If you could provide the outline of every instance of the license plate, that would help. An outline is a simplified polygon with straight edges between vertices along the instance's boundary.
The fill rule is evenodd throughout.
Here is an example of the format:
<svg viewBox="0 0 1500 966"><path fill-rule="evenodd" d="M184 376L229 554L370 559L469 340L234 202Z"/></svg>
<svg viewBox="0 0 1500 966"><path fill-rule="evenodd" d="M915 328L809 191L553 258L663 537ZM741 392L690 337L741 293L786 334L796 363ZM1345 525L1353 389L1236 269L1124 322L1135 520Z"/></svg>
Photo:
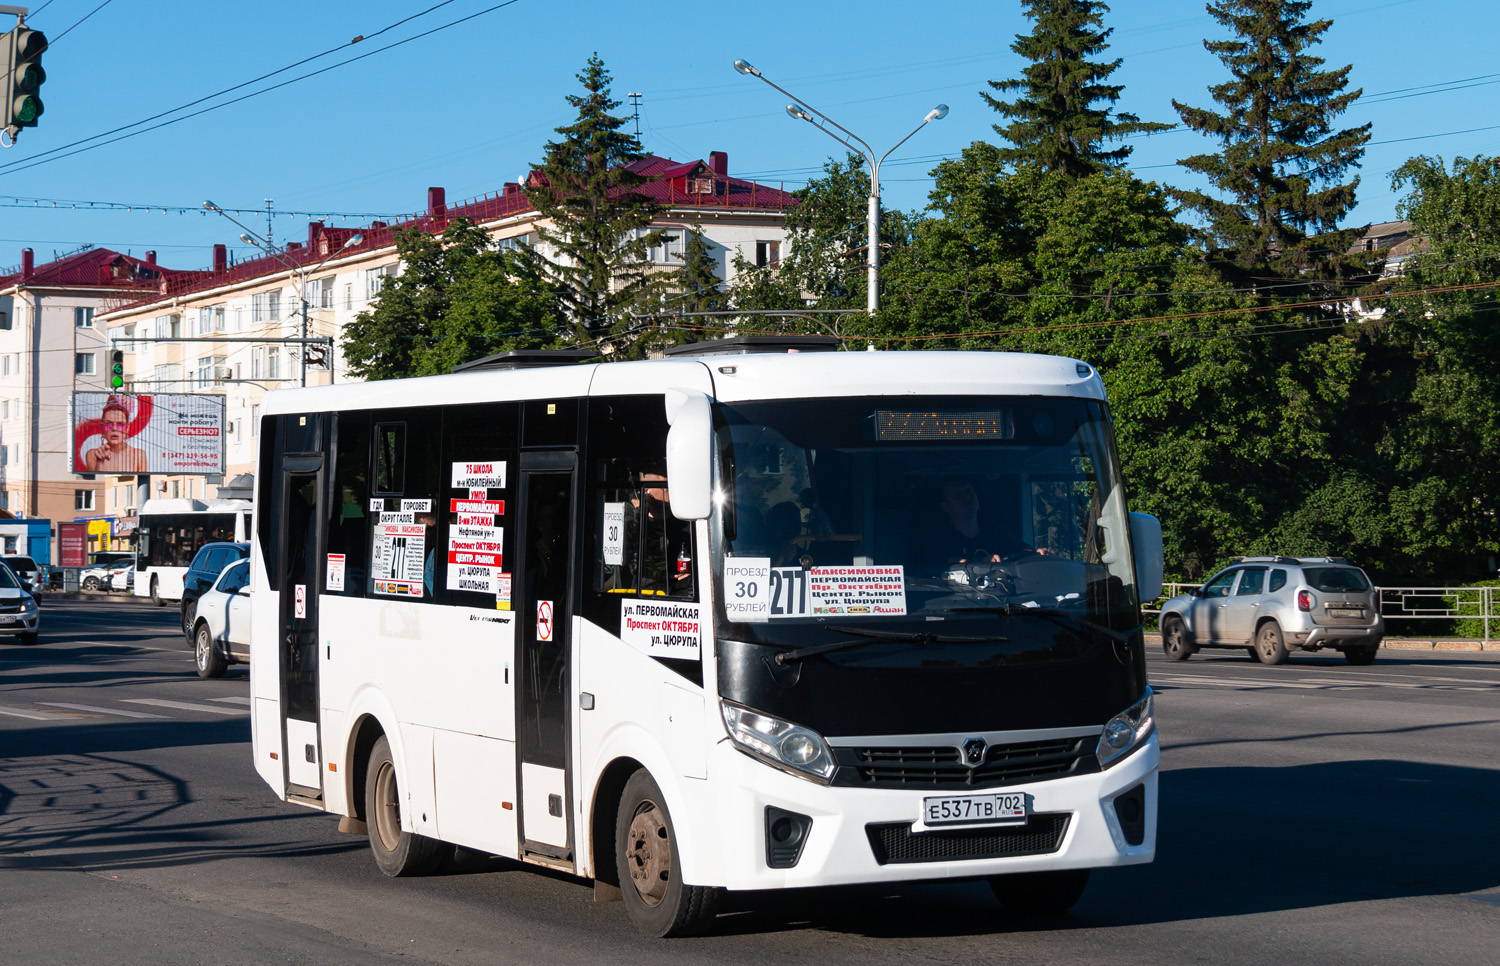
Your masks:
<svg viewBox="0 0 1500 966"><path fill-rule="evenodd" d="M1361 618L1365 615L1363 609L1335 608L1328 608L1327 612L1329 616L1339 618Z"/></svg>
<svg viewBox="0 0 1500 966"><path fill-rule="evenodd" d="M1027 795L1020 791L923 798L922 821L927 826L982 824L1024 824L1028 818Z"/></svg>
<svg viewBox="0 0 1500 966"><path fill-rule="evenodd" d="M18 617L11 615L0 615L0 623L12 623L18 620Z"/></svg>

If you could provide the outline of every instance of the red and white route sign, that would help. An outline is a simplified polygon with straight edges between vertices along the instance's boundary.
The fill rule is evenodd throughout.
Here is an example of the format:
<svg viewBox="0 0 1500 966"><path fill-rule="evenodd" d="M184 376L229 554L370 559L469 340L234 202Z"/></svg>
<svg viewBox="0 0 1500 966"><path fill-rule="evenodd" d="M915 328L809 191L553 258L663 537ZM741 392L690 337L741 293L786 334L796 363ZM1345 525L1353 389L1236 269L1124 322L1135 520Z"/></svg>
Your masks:
<svg viewBox="0 0 1500 966"><path fill-rule="evenodd" d="M550 642L553 636L553 601L538 601L536 620L536 638L539 643Z"/></svg>

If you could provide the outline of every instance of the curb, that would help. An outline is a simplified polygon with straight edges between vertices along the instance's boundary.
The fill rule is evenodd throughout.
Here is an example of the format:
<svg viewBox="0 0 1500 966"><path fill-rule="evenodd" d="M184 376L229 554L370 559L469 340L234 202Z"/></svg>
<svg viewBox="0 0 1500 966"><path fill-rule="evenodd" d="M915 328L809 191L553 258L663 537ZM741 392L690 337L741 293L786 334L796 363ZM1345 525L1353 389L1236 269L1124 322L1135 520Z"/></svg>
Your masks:
<svg viewBox="0 0 1500 966"><path fill-rule="evenodd" d="M1500 654L1500 640L1426 640L1385 638L1381 644L1381 649L1445 652L1479 652ZM1160 646L1161 642L1161 634L1154 632L1147 632L1143 635L1148 645Z"/></svg>

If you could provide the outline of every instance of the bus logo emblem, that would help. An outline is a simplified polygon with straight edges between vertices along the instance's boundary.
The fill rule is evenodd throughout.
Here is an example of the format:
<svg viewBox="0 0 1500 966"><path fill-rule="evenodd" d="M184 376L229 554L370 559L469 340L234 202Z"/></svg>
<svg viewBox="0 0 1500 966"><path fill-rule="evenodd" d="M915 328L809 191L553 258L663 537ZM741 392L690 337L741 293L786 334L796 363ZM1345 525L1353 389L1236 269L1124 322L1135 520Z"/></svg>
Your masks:
<svg viewBox="0 0 1500 966"><path fill-rule="evenodd" d="M983 763L987 749L987 741L983 738L971 738L964 741L962 748L965 761L968 766L973 767Z"/></svg>

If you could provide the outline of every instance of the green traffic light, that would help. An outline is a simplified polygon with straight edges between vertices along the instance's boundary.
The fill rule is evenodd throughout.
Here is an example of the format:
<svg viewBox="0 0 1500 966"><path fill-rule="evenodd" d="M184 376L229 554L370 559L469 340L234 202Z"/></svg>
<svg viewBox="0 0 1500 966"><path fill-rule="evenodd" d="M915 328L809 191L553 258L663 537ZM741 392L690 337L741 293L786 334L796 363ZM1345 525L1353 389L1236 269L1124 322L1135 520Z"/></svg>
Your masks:
<svg viewBox="0 0 1500 966"><path fill-rule="evenodd" d="M40 99L30 95L22 95L15 99L13 107L13 115L16 121L22 124L32 124L42 115L44 108Z"/></svg>

